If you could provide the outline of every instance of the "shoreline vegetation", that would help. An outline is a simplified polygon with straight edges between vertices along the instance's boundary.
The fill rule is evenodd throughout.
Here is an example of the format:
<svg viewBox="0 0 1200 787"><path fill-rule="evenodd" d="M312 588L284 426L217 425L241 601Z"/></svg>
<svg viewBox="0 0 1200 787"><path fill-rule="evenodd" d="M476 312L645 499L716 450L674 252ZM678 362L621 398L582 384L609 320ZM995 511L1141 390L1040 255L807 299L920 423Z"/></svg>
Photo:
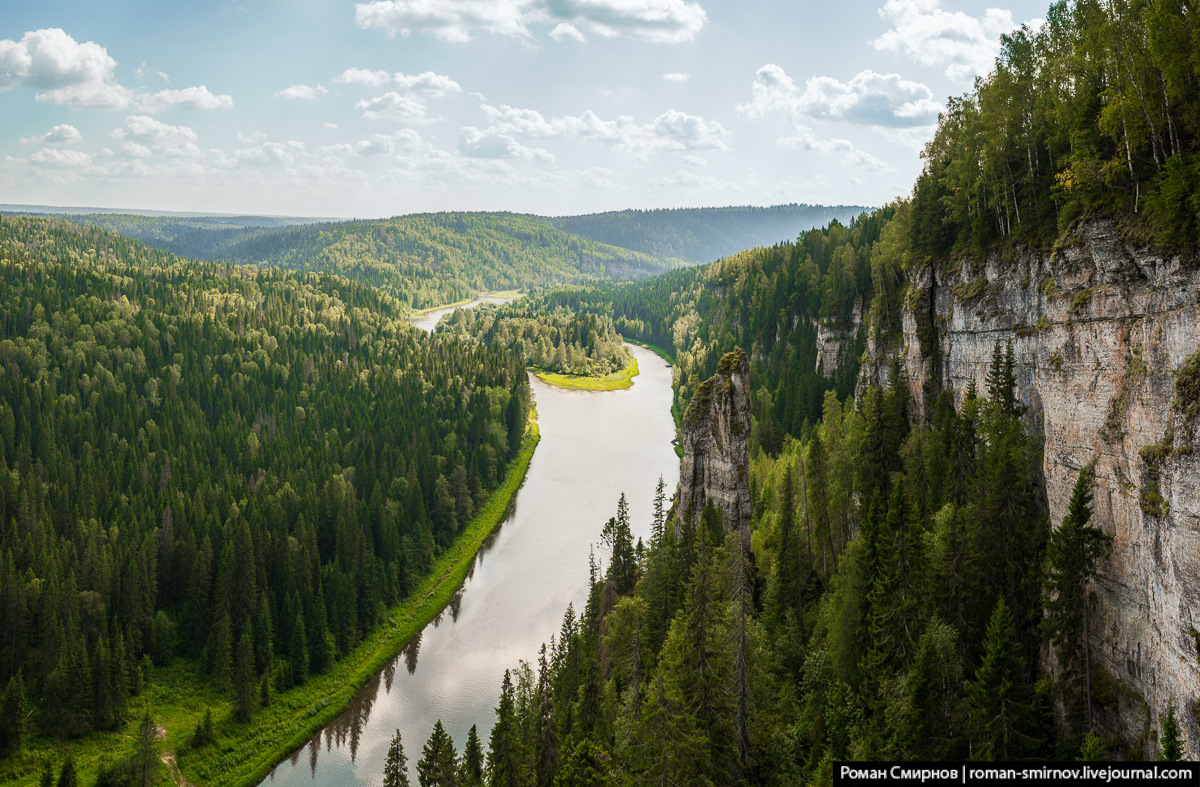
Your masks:
<svg viewBox="0 0 1200 787"><path fill-rule="evenodd" d="M633 358L629 364L619 371L602 377L587 375L575 375L544 371L537 367L529 367L541 381L565 389L601 392L629 389L633 384L633 380L640 372L637 359Z"/></svg>
<svg viewBox="0 0 1200 787"><path fill-rule="evenodd" d="M271 705L258 707L250 722L238 722L228 694L215 691L191 660L177 659L172 666L154 669L148 688L130 702L125 726L116 732L95 734L70 742L40 736L31 739L3 779L17 785L37 785L44 761L51 760L56 772L69 753L74 759L82 783L91 783L108 760L121 754L130 731L147 711L160 729L159 751L163 761L174 760L186 784L258 785L275 767L308 743L314 735L339 715L366 681L400 653L404 646L442 611L464 583L482 546L502 521L524 479L540 438L535 407L531 406L523 448L488 501L405 601L388 611L391 624L382 624L350 653L332 665L329 670L284 693L271 695ZM190 747L190 737L211 710L216 741L197 749Z"/></svg>
<svg viewBox="0 0 1200 787"><path fill-rule="evenodd" d="M514 300L522 296L521 291L516 289L492 291L478 293L466 299L447 304L437 305L421 309L410 309L409 318L418 318L435 311L446 309L453 309L465 306L477 299L486 298L510 298Z"/></svg>

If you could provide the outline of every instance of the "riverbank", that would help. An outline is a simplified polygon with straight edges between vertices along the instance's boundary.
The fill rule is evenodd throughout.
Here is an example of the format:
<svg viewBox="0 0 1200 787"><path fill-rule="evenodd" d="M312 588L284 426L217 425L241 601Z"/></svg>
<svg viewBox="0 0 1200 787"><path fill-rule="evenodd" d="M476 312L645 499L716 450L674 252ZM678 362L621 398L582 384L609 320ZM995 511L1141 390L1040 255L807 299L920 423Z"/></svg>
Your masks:
<svg viewBox="0 0 1200 787"><path fill-rule="evenodd" d="M466 305L478 300L489 298L502 299L518 299L522 293L518 290L503 290L479 293L469 298L452 303L432 306L427 308L410 310L409 319L415 319L435 311L455 309Z"/></svg>
<svg viewBox="0 0 1200 787"><path fill-rule="evenodd" d="M37 785L43 762L49 759L57 775L68 752L74 757L81 784L92 784L104 762L126 753L131 735L146 712L166 731L159 745L162 754L173 754L184 779L195 784L256 785L269 775L274 766L304 744L344 708L361 685L388 663L404 646L445 608L468 574L482 545L503 519L524 479L540 437L533 411L522 451L510 465L503 483L406 600L387 612L389 620L374 629L354 651L341 658L327 671L282 694L272 694L270 706L258 707L250 722L236 722L229 693L217 693L192 660L178 659L169 667L152 669L148 688L129 702L125 727L115 732L93 734L71 742L37 736L27 741L23 751L0 772L0 782L22 785ZM209 709L212 713L216 742L196 751L187 749L188 738Z"/></svg>
<svg viewBox="0 0 1200 787"><path fill-rule="evenodd" d="M638 362L636 358L632 358L631 362L621 370L612 374L601 377L586 375L574 375L550 372L530 367L537 377L547 383L563 388L588 391L610 391L628 389L633 385L633 378L639 374Z"/></svg>
<svg viewBox="0 0 1200 787"><path fill-rule="evenodd" d="M639 346L652 351L673 367L676 363L675 358L670 352L663 348L653 344L622 336L622 339L627 343Z"/></svg>

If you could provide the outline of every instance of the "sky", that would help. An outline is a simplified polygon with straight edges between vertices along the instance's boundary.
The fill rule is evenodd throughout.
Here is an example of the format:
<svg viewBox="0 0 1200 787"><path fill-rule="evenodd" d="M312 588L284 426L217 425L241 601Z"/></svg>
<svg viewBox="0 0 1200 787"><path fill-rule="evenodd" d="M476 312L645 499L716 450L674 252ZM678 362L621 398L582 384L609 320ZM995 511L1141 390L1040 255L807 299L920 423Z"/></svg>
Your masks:
<svg viewBox="0 0 1200 787"><path fill-rule="evenodd" d="M942 106L990 71L1002 34L1022 24L1039 25L1046 2L995 0L1001 7L961 0L219 0L197 3L138 0L9 2L0 18L0 203L304 216L369 218L441 210L500 210L560 216L609 210L790 203L879 205L909 194Z"/></svg>

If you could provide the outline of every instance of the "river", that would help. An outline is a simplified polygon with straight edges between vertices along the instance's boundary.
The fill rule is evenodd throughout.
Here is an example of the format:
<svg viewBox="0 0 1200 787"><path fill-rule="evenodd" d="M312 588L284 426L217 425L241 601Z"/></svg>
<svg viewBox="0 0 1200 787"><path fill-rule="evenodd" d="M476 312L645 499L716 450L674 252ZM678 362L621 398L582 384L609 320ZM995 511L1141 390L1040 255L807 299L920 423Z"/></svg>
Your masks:
<svg viewBox="0 0 1200 787"><path fill-rule="evenodd" d="M504 673L523 659L535 664L539 646L557 632L569 601L580 611L586 597L589 545L598 542L602 524L615 513L620 493L627 495L635 538L649 536L654 489L660 474L672 490L678 481L679 461L673 449L674 425L671 415L671 367L649 350L631 346L641 369L631 389L604 393L564 390L531 377L542 438L507 517L484 545L465 584L444 612L383 670L364 685L345 712L275 769L264 785L380 785L388 745L397 727L401 732L412 783L416 785L415 764L435 722L440 719L461 754L470 726L476 724L485 752Z"/></svg>
<svg viewBox="0 0 1200 787"><path fill-rule="evenodd" d="M516 298L508 297L498 297L484 292L465 304L435 309L424 313L419 317L411 320L411 324L428 332L432 332L442 317L446 314L461 308L471 308L482 303L502 304L510 302Z"/></svg>

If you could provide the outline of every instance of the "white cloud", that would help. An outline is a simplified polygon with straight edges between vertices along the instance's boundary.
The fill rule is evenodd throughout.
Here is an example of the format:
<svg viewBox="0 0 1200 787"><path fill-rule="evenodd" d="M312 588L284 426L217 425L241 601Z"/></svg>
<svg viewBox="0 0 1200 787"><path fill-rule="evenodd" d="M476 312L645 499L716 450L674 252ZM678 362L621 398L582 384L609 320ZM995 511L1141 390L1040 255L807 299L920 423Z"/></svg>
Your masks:
<svg viewBox="0 0 1200 787"><path fill-rule="evenodd" d="M45 167L60 168L77 168L89 166L92 161L89 154L73 150L61 150L46 148L36 152L29 158L32 162Z"/></svg>
<svg viewBox="0 0 1200 787"><path fill-rule="evenodd" d="M639 125L625 115L612 120L604 120L589 110L578 116L562 116L547 118L535 110L515 108L507 105L496 108L484 104L483 109L489 117L488 133L525 136L539 138L557 138L599 142L640 153L665 150L727 149L724 139L729 135L720 123L674 110L668 110L649 124Z"/></svg>
<svg viewBox="0 0 1200 787"><path fill-rule="evenodd" d="M388 84L392 79L392 75L386 70L372 70L352 67L347 69L332 80L336 83L341 84L363 85L371 87L378 87Z"/></svg>
<svg viewBox="0 0 1200 787"><path fill-rule="evenodd" d="M419 99L393 91L370 99L359 100L355 105L355 109L361 111L364 118L371 119L385 119L399 122L420 123L429 122L433 120L426 115L426 105Z"/></svg>
<svg viewBox="0 0 1200 787"><path fill-rule="evenodd" d="M886 127L927 126L935 122L942 107L932 100L932 91L923 84L904 79L898 74L879 74L871 70L862 71L845 84L832 77L821 76L808 79L802 91L778 65L768 64L758 70L753 84L751 101L737 108L745 117L756 118L777 114L793 118L800 116Z"/></svg>
<svg viewBox="0 0 1200 787"><path fill-rule="evenodd" d="M462 154L469 157L498 159L505 158L523 158L549 162L553 160L553 156L543 149L526 147L511 136L493 131L482 131L474 127L465 127L460 130L458 148Z"/></svg>
<svg viewBox="0 0 1200 787"><path fill-rule="evenodd" d="M478 31L526 39L531 37L526 25L526 17L532 5L531 0L443 0L437 3L426 0L377 0L356 5L355 20L360 27L382 29L391 34L409 35L414 31L429 34L444 41L463 42L470 40L472 32Z"/></svg>
<svg viewBox="0 0 1200 787"><path fill-rule="evenodd" d="M796 132L793 136L782 137L777 141L781 145L798 150L811 151L826 155L840 154L845 162L873 171L883 171L891 169L886 163L873 155L856 147L848 140L841 138L824 138L817 136L811 128L802 125L796 127Z"/></svg>
<svg viewBox="0 0 1200 787"><path fill-rule="evenodd" d="M587 40L583 33L576 27L569 23L563 22L558 24L550 31L549 35L552 40L559 42L570 40L579 43L583 43Z"/></svg>
<svg viewBox="0 0 1200 787"><path fill-rule="evenodd" d="M152 94L132 90L114 81L114 70L117 64L104 47L92 41L79 43L59 27L26 32L19 41L0 39L0 92L22 88L34 90L36 102L63 106L117 110L133 107L140 111L151 112L170 106L201 109L222 109L232 107L232 97L214 95L204 86L162 91ZM139 79L147 72L144 64L135 71ZM161 72L157 72L165 81L168 77Z"/></svg>
<svg viewBox="0 0 1200 787"><path fill-rule="evenodd" d="M443 97L449 94L462 92L460 85L447 76L430 71L415 75L409 75L401 73L396 73L393 78L394 84L401 90L420 93L430 97Z"/></svg>
<svg viewBox="0 0 1200 787"><path fill-rule="evenodd" d="M702 156L689 154L687 155L681 156L681 160L685 163L698 168L707 166L709 162Z"/></svg>
<svg viewBox="0 0 1200 787"><path fill-rule="evenodd" d="M122 152L129 156L140 158L156 153L174 157L194 157L200 155L196 132L189 127L166 124L145 115L132 115L125 118L124 126L113 130L112 136L123 143Z"/></svg>
<svg viewBox="0 0 1200 787"><path fill-rule="evenodd" d="M311 101L316 99L322 95L328 93L328 89L319 84L314 87L304 84L294 84L289 87L277 92L275 96L291 100L298 100Z"/></svg>
<svg viewBox="0 0 1200 787"><path fill-rule="evenodd" d="M142 111L153 112L168 107L208 110L229 109L233 108L233 98L229 95L215 95L204 85L180 89L165 89L139 99L139 107Z"/></svg>
<svg viewBox="0 0 1200 787"><path fill-rule="evenodd" d="M403 129L391 134L374 134L370 138L354 143L340 143L323 147L322 152L329 154L351 154L357 156L399 155L424 150L427 146L416 131L409 129Z"/></svg>
<svg viewBox="0 0 1200 787"><path fill-rule="evenodd" d="M879 13L892 27L872 43L877 50L900 52L924 66L945 67L945 74L952 79L967 81L975 76L989 73L1000 50L999 36L1016 27L1010 10L989 7L978 18L960 11L950 12L942 9L940 0L887 0ZM1039 26L1041 22L1035 21L1030 26Z"/></svg>
<svg viewBox="0 0 1200 787"><path fill-rule="evenodd" d="M21 143L32 144L68 145L77 143L82 140L82 135L74 126L67 124L59 124L40 136L21 138Z"/></svg>
<svg viewBox="0 0 1200 787"><path fill-rule="evenodd" d="M409 35L415 31L448 41L465 42L480 32L532 41L531 25L551 26L550 37L557 41L567 40L584 41L588 35L607 37L627 37L637 40L662 43L680 43L692 40L707 21L707 14L699 3L682 0L439 0L376 0L356 5L355 20L360 27L382 29L391 34Z"/></svg>
<svg viewBox="0 0 1200 787"><path fill-rule="evenodd" d="M663 80L670 82L679 83L687 82L690 78L690 74L681 72L671 72L662 75Z"/></svg>
<svg viewBox="0 0 1200 787"><path fill-rule="evenodd" d="M330 121L326 121L321 124L324 128L332 130L340 130L339 124Z"/></svg>

